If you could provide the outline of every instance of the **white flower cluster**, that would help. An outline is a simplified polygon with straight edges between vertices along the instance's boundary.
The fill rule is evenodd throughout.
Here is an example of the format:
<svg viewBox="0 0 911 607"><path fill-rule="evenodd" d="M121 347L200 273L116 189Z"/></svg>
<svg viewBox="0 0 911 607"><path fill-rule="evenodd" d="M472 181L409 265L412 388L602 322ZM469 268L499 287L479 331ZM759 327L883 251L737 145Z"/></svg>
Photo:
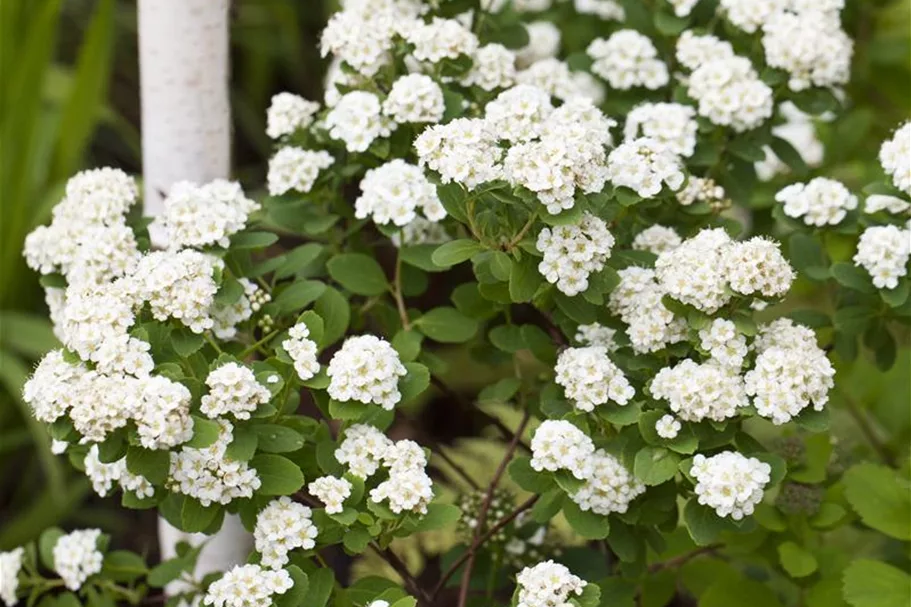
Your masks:
<svg viewBox="0 0 911 607"><path fill-rule="evenodd" d="M279 196L293 190L300 193L307 193L311 190L321 171L326 169L334 163L333 156L324 150L314 151L292 146L281 147L269 161L267 180L268 192L273 196Z"/></svg>
<svg viewBox="0 0 911 607"><path fill-rule="evenodd" d="M748 352L746 337L738 332L734 323L728 319L718 318L699 331L700 347L709 353L712 359L724 366L740 369Z"/></svg>
<svg viewBox="0 0 911 607"><path fill-rule="evenodd" d="M657 255L672 250L681 244L682 240L678 233L672 228L658 224L654 224L637 234L632 243L632 249L647 251Z"/></svg>
<svg viewBox="0 0 911 607"><path fill-rule="evenodd" d="M29 267L43 274L58 272L65 276L69 284L97 284L118 278L131 271L140 255L133 232L126 224L126 214L137 198L137 187L132 178L117 169L103 168L79 173L67 181L65 197L53 208L53 219L50 225L38 227L26 237L23 254Z"/></svg>
<svg viewBox="0 0 911 607"><path fill-rule="evenodd" d="M829 87L843 85L849 81L853 46L853 42L841 27L837 15L816 10L798 12L783 11L775 14L764 23L762 41L767 65L784 70L790 75L789 88L794 91L801 91L812 86Z"/></svg>
<svg viewBox="0 0 911 607"><path fill-rule="evenodd" d="M911 258L911 229L902 229L893 225L867 227L862 234L858 242L857 252L853 258L855 265L862 267L870 274L874 285L878 288L893 289L898 286L898 280L907 275L909 258Z"/></svg>
<svg viewBox="0 0 911 607"><path fill-rule="evenodd" d="M147 254L140 261L128 284L133 290L135 300L148 302L152 315L156 320L163 321L173 317L195 333L201 333L215 326L210 314L218 288L214 279L215 270L223 267L223 261L213 256L189 249L175 252L167 251L155 251Z"/></svg>
<svg viewBox="0 0 911 607"><path fill-rule="evenodd" d="M201 449L186 447L170 453L169 490L198 499L205 507L213 503L226 504L237 498L250 498L255 490L262 485L255 469L250 468L247 462L228 460L225 456L226 449L233 439L233 425L225 419L216 420L220 427L219 438L211 445Z"/></svg>
<svg viewBox="0 0 911 607"><path fill-rule="evenodd" d="M587 412L593 411L594 407L613 401L620 405L625 405L635 396L635 391L623 373L607 356L607 348L600 346L590 346L578 348L567 348L560 353L555 368L555 382L563 387L565 396L572 401L577 409Z"/></svg>
<svg viewBox="0 0 911 607"><path fill-rule="evenodd" d="M542 229L536 241L536 247L543 255L543 259L538 266L538 270L551 284L555 284L561 292L571 296L585 291L589 285L589 276L602 270L614 244L614 239L608 230L605 222L587 211L577 225L565 225Z"/></svg>
<svg viewBox="0 0 911 607"><path fill-rule="evenodd" d="M698 202L703 202L707 203L715 210L723 209L730 204L726 197L724 188L716 183L713 179L693 176L690 176L686 184L682 189L678 191L676 196L679 203L684 206L688 206Z"/></svg>
<svg viewBox="0 0 911 607"><path fill-rule="evenodd" d="M573 0L573 4L576 11L581 14L591 14L596 16L603 20L621 21L625 21L625 12L621 4L616 0ZM679 2L681 0L674 0Z"/></svg>
<svg viewBox="0 0 911 607"><path fill-rule="evenodd" d="M612 89L627 90L634 87L643 87L654 90L665 86L669 80L669 73L666 65L658 56L658 52L651 40L646 36L629 28L615 32L608 39L596 38L587 46L586 53L593 59L592 71L606 80Z"/></svg>
<svg viewBox="0 0 911 607"><path fill-rule="evenodd" d="M261 607L272 604L274 595L279 594L284 594L295 585L292 579L285 569L267 569L255 564L244 565L236 565L217 580L210 584L202 601L204 605L212 605L216 607Z"/></svg>
<svg viewBox="0 0 911 607"><path fill-rule="evenodd" d="M604 116L587 98L576 97L551 113L540 125L541 138L517 144L510 148L504 162L504 177L513 185L521 185L534 192L550 214L557 214L563 210L572 208L577 188L586 193L601 191L608 176L605 160L605 146L611 143L610 129L616 122ZM518 85L513 91L528 85Z"/></svg>
<svg viewBox="0 0 911 607"><path fill-rule="evenodd" d="M503 92L485 106L485 118L495 130L499 138L512 142L528 141L539 136L544 121L553 110L549 94L540 88L527 84L519 84Z"/></svg>
<svg viewBox="0 0 911 607"><path fill-rule="evenodd" d="M688 77L687 94L698 102L698 113L718 125L732 127L737 133L756 128L773 114L773 91L761 80L748 59L734 55L730 45L711 36L685 35L678 40L677 57L680 62L694 70Z"/></svg>
<svg viewBox="0 0 911 607"><path fill-rule="evenodd" d="M700 364L686 358L675 366L662 368L655 376L650 386L650 392L657 399L662 399L668 402L671 410L685 421L698 422L705 419L720 421L736 416L739 409L749 405L743 379L739 374L739 369L729 366L725 366L712 359Z"/></svg>
<svg viewBox="0 0 911 607"><path fill-rule="evenodd" d="M91 482L94 490L97 494L103 497L109 493L116 482L122 490L134 493L139 498L146 498L154 496L154 488L146 478L140 475L134 475L127 470L125 457L111 463L104 463L99 460L99 449L97 443L90 448L84 459L85 474Z"/></svg>
<svg viewBox="0 0 911 607"><path fill-rule="evenodd" d="M347 338L340 349L334 354L328 366L327 373L331 380L328 389L329 395L339 402L354 401L379 405L390 411L401 398L398 386L399 378L407 374L407 370L401 362L398 354L387 341L372 335L364 335Z"/></svg>
<svg viewBox="0 0 911 607"><path fill-rule="evenodd" d="M291 359L296 373L302 381L309 380L318 373L320 368L317 358L317 344L309 338L310 333L306 324L298 323L289 329L289 338L282 341L282 347Z"/></svg>
<svg viewBox="0 0 911 607"><path fill-rule="evenodd" d="M100 572L102 568L103 556L97 546L101 531L97 529L85 529L74 531L59 538L52 548L54 569L60 576L66 588L72 591L78 591L89 577Z"/></svg>
<svg viewBox="0 0 911 607"><path fill-rule="evenodd" d="M561 564L548 560L523 569L517 576L518 592L518 600L517 607L569 607L573 604L569 602L573 595L581 595L587 582L572 574L568 568Z"/></svg>
<svg viewBox="0 0 911 607"><path fill-rule="evenodd" d="M271 501L257 516L253 534L256 551L261 554L263 566L278 570L289 562L288 553L295 549L309 550L314 548L318 530L311 520L312 510L308 507L292 501L289 497L283 496Z"/></svg>
<svg viewBox="0 0 911 607"><path fill-rule="evenodd" d="M683 184L685 177L679 157L670 151L664 144L648 137L643 137L630 141L626 141L610 152L608 159L608 177L614 185L633 189L641 198L652 198L661 192L663 185L667 185L670 190L678 190Z"/></svg>
<svg viewBox="0 0 911 607"><path fill-rule="evenodd" d="M529 43L517 51L517 66L525 68L541 60L556 56L560 48L561 36L559 28L551 22L542 20L525 24L526 30L529 36Z"/></svg>
<svg viewBox="0 0 911 607"><path fill-rule="evenodd" d="M576 334L574 338L576 342L586 346L598 346L602 347L608 352L616 351L619 347L615 339L616 330L602 325L598 323L590 323L592 324L579 325Z"/></svg>
<svg viewBox="0 0 911 607"><path fill-rule="evenodd" d="M23 399L30 406L35 419L45 423L52 423L65 414L74 403L74 389L77 383L89 371L82 362L72 363L65 361L63 350L52 350L42 358L32 375L23 385Z"/></svg>
<svg viewBox="0 0 911 607"><path fill-rule="evenodd" d="M770 481L771 468L769 464L733 451L726 451L707 458L701 454L695 455L690 473L697 481L695 491L699 503L714 509L719 517L730 517L736 521L752 514L756 505L762 501L764 488Z"/></svg>
<svg viewBox="0 0 911 607"><path fill-rule="evenodd" d="M417 215L414 220L402 227L398 233L393 234L391 240L395 247L424 244L440 244L450 241L452 237L441 223L431 221Z"/></svg>
<svg viewBox="0 0 911 607"><path fill-rule="evenodd" d="M164 212L159 221L165 232L168 245L172 250L187 247L202 247L216 245L227 249L230 237L244 228L250 214L260 209L260 205L246 196L238 183L220 179L201 185L186 181L177 182L171 188L164 202Z"/></svg>
<svg viewBox="0 0 911 607"><path fill-rule="evenodd" d="M371 77L391 61L391 50L394 43L393 39L401 23L416 16L418 12L409 10L406 2L381 5L374 4L369 7L350 7L346 10L334 13L322 33L320 44L320 50L323 58L330 54L334 55L337 61L343 61L354 70L366 77Z"/></svg>
<svg viewBox="0 0 911 607"><path fill-rule="evenodd" d="M410 440L400 440L389 446L383 455L383 466L388 470L388 478L370 491L370 499L377 504L386 500L394 513L410 512L426 514L428 505L433 498L432 482L425 469L427 462L426 456L421 446Z"/></svg>
<svg viewBox="0 0 911 607"><path fill-rule="evenodd" d="M267 111L267 125L266 132L267 136L273 139L278 139L299 130L308 128L314 121L314 117L320 107L318 103L307 100L288 92L281 92L272 97L270 106Z"/></svg>
<svg viewBox="0 0 911 607"><path fill-rule="evenodd" d="M516 73L515 63L517 59L516 54L500 44L492 43L480 47L474 54L472 67L460 82L464 86L477 86L489 92L497 89L511 86L515 83Z"/></svg>
<svg viewBox="0 0 911 607"><path fill-rule="evenodd" d="M538 61L517 73L515 78L518 83L534 86L543 90L552 96L565 101L578 97L587 98L595 104L599 104L604 101L605 93L604 86L597 79L587 72L573 72L567 63L551 57Z"/></svg>
<svg viewBox="0 0 911 607"><path fill-rule="evenodd" d="M911 196L911 120L896 130L892 138L883 143L879 152L879 159L885 173L890 176L895 187Z"/></svg>
<svg viewBox="0 0 911 607"><path fill-rule="evenodd" d="M17 600L16 594L18 589L18 575L22 565L24 550L21 546L12 550L4 552L0 552L0 598L7 607L15 607Z"/></svg>
<svg viewBox="0 0 911 607"><path fill-rule="evenodd" d="M309 493L324 504L326 513L331 514L335 514L343 512L344 508L344 501L350 497L352 492L352 485L347 479L330 476L322 476L311 482L308 486Z"/></svg>
<svg viewBox="0 0 911 607"><path fill-rule="evenodd" d="M754 345L757 354L754 368L744 376L746 392L753 397L753 403L759 415L769 419L776 424L785 424L810 405L817 411L821 411L828 401L828 393L834 385L834 369L823 350L818 347L813 331L786 319L780 319L762 328Z"/></svg>
<svg viewBox="0 0 911 607"><path fill-rule="evenodd" d="M237 280L243 288L243 294L232 304L223 305L216 302L210 311L213 322L212 331L217 338L224 340L230 340L238 334L237 325L251 318L253 314L260 311L263 306L271 300L271 295L255 283L246 278L241 277Z"/></svg>
<svg viewBox="0 0 911 607"><path fill-rule="evenodd" d="M442 119L445 109L443 92L439 85L430 77L422 74L409 74L400 77L394 82L390 91L383 104L383 111L386 116L401 124L410 123L437 123Z"/></svg>
<svg viewBox="0 0 911 607"><path fill-rule="evenodd" d="M805 224L812 226L836 225L841 222L849 211L857 208L858 200L841 182L819 176L806 183L797 183L786 186L776 194L775 200L783 204L784 215L795 218L802 218Z"/></svg>
<svg viewBox="0 0 911 607"><path fill-rule="evenodd" d="M388 478L370 491L370 499L377 504L388 499L390 509L396 513L408 511L424 514L433 496L432 481L425 471L427 460L423 449L415 442L408 440L393 442L374 426L355 424L346 430L344 439L335 453L336 460L347 466L350 473L364 480L375 474L381 466L388 472Z"/></svg>
<svg viewBox="0 0 911 607"><path fill-rule="evenodd" d="M628 326L627 332L633 349L636 353L647 353L659 350L670 344L687 339L687 326L685 320L676 318L662 303L664 292L657 282L654 270L637 267L629 267L618 272L622 282L611 292L608 304L611 311L620 317Z"/></svg>
<svg viewBox="0 0 911 607"><path fill-rule="evenodd" d="M486 120L478 119L458 118L444 125L435 125L424 130L413 143L421 166L425 166L439 173L443 183L457 182L471 189L482 183L500 178L502 174L502 167L500 163L502 152L498 145L498 138L496 132Z"/></svg>
<svg viewBox="0 0 911 607"><path fill-rule="evenodd" d="M659 437L669 440L676 438L682 428L682 424L672 415L666 414L657 420L655 427L655 431Z"/></svg>
<svg viewBox="0 0 911 607"><path fill-rule="evenodd" d="M230 362L222 365L211 371L205 379L210 392L201 398L200 409L203 414L210 418L216 418L228 415L232 415L239 420L249 419L251 415L259 406L268 402L271 398L271 393L267 388L258 382L252 370L238 363Z"/></svg>
<svg viewBox="0 0 911 607"><path fill-rule="evenodd" d="M405 39L415 47L411 55L420 62L433 63L438 63L444 59L456 60L462 55L473 55L479 44L477 37L457 20L436 18L428 23L421 22L410 27L403 34Z"/></svg>
<svg viewBox="0 0 911 607"><path fill-rule="evenodd" d="M807 165L812 168L818 167L824 159L825 149L816 132L816 126L813 117L801 111L790 100L778 105L779 114L785 119L784 123L776 125L772 130L773 135L790 143ZM790 172L790 169L767 145L764 149L765 159L754 164L758 178L762 181L769 181L777 175Z"/></svg>
<svg viewBox="0 0 911 607"><path fill-rule="evenodd" d="M789 288L795 276L792 269L779 250L777 243L758 237L742 242L733 242L722 228L703 230L674 249L659 255L655 265L657 278L664 292L680 302L688 304L708 313L713 313L730 300L733 292L743 295L761 295L765 297L776 297L784 294Z"/></svg>
<svg viewBox="0 0 911 607"><path fill-rule="evenodd" d="M532 453L531 466L537 471L545 471L555 472L563 469L571 472L576 479L583 480L590 478L593 467L592 459L595 449L592 439L579 428L566 420L545 420L537 429L532 437L531 446Z"/></svg>
<svg viewBox="0 0 911 607"><path fill-rule="evenodd" d="M606 516L612 513L625 513L633 500L645 492L645 485L636 479L632 473L623 465L619 459L600 448L591 455L591 469L582 487L570 498L584 511L591 511L596 514Z"/></svg>
<svg viewBox="0 0 911 607"><path fill-rule="evenodd" d="M696 143L696 136L698 125L695 119L695 111L692 107L676 103L645 103L636 107L627 114L624 129L624 139L628 141L642 136L647 137L664 145L668 150L677 155L687 157L692 156Z"/></svg>
<svg viewBox="0 0 911 607"><path fill-rule="evenodd" d="M758 2L751 0L720 0L719 9L732 24L748 33L754 33L774 15L788 8L792 0L765 0Z"/></svg>
<svg viewBox="0 0 911 607"><path fill-rule="evenodd" d="M382 114L382 107L379 99L375 94L364 91L352 91L342 96L326 116L325 125L329 132L330 137L343 142L348 152L363 152L367 150L376 138L389 136L396 125L393 121Z"/></svg>
<svg viewBox="0 0 911 607"><path fill-rule="evenodd" d="M344 439L334 454L337 460L348 467L350 473L362 479L366 479L375 474L383 460L385 453L392 446L393 442L375 427L364 424L356 424L346 429Z"/></svg>
<svg viewBox="0 0 911 607"><path fill-rule="evenodd" d="M878 194L869 195L864 204L864 212L870 214L876 213L882 211L892 214L900 214L907 213L911 207L911 203L895 196Z"/></svg>
<svg viewBox="0 0 911 607"><path fill-rule="evenodd" d="M360 183L361 194L355 202L355 216L360 219L371 217L375 223L382 225L391 222L397 226L407 225L418 217L417 211L421 210L426 219L436 222L447 216L437 194L436 188L427 178L421 168L398 158L373 169L368 170Z"/></svg>

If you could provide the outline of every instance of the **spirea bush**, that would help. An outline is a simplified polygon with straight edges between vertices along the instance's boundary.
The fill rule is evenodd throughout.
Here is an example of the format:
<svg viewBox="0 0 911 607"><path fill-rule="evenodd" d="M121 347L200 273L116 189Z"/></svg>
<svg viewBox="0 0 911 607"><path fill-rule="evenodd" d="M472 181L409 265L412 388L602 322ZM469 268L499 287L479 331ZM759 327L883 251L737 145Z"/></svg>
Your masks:
<svg viewBox="0 0 911 607"><path fill-rule="evenodd" d="M141 218L135 180L117 169L88 170L72 177L50 223L31 232L23 254L42 279L61 348L46 354L23 390L35 417L100 495L120 494L125 508L154 508L171 525L188 532L216 533L226 516L239 516L256 546L247 563L197 579L192 572L200 548L180 545L177 558L153 565L134 553L108 549L108 538L96 530L47 530L38 543L1 554L0 594L6 604L53 605L137 603L175 581L169 602L223 606L390 607L439 606L588 607L668 604L676 593L707 607L742 605L900 605L908 574L881 562L832 557L831 534L844 527L909 541L907 476L868 461L848 467L827 433L837 362L864 356L888 370L911 314L908 268L911 251L911 125L900 126L880 150L881 178L859 192L814 171L823 156L813 125L841 120L853 43L840 26L840 0L496 1L349 0L328 22L319 49L331 61L322 104L281 92L267 113L268 135L276 142L265 185L245 192L232 181L175 184L155 221ZM464 452L393 429L438 391L496 455L496 462L467 471ZM338 552L387 560L387 576L337 580L323 555ZM580 22L597 34L561 55L561 29ZM456 533L444 549L427 540L424 563L401 557L401 545ZM494 378L473 392L464 375L481 365ZM824 243L833 236L852 244L833 259Z"/></svg>

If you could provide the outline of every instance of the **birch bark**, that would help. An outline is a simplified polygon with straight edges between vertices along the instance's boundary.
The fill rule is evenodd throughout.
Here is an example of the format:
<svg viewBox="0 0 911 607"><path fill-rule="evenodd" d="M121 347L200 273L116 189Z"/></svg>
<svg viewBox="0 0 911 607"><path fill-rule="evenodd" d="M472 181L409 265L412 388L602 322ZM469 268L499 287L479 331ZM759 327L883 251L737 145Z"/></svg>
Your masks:
<svg viewBox="0 0 911 607"><path fill-rule="evenodd" d="M164 196L175 182L186 179L200 183L230 176L230 137L228 16L229 0L139 0L139 36L144 204L144 215L153 216L162 213ZM236 516L227 515L221 530L210 539L200 555L196 573L200 576L212 571L223 570L245 561L253 541ZM177 543L184 540L197 544L208 538L200 534L187 534L159 519L159 540L162 560L175 556ZM153 225L151 231L153 246L165 247L164 235Z"/></svg>

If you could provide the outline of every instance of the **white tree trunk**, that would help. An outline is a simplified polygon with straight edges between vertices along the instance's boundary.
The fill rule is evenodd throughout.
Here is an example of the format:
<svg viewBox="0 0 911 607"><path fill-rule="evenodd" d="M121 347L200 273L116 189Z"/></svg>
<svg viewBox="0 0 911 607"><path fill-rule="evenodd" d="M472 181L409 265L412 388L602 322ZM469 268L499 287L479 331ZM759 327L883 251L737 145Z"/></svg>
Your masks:
<svg viewBox="0 0 911 607"><path fill-rule="evenodd" d="M139 0L139 41L141 89L144 213L149 216L160 214L163 208L163 200L173 183L182 180L202 182L230 176L230 139L228 10L229 0ZM252 539L235 515L228 515L221 530L209 539L199 558L196 573L202 575L243 562L252 546ZM159 525L159 540L162 559L173 558L178 542L185 540L198 545L206 536L181 532L160 518ZM162 235L153 225L151 237L155 246L165 246Z"/></svg>

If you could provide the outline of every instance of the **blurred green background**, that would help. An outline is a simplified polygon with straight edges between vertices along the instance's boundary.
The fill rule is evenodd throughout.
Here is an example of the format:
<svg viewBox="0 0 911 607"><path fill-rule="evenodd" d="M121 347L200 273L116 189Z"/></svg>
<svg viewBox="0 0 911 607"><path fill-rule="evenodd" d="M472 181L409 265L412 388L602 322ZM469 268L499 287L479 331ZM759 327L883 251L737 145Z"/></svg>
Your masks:
<svg viewBox="0 0 911 607"><path fill-rule="evenodd" d="M0 0L0 551L35 538L42 528L56 524L97 524L116 534L130 526L132 542L141 546L154 532L154 513L119 511L117 498L103 500L93 495L86 480L72 471L66 459L52 455L44 429L31 419L18 394L34 362L55 344L36 276L25 267L20 251L26 233L47 220L68 176L83 168L112 165L137 175L141 173L136 11L135 0ZM317 52L318 35L333 4L330 0L234 0L232 7L232 93L235 176L251 187L261 187L270 143L264 134L265 110L272 95L286 89L312 99L321 98L323 63ZM879 144L911 113L911 37L911 0L850 0L843 14L846 28L856 40L854 77L847 91L848 110L842 121L819 126L828 152L824 166L813 172L839 178L856 191L881 175L876 159ZM873 453L871 439L891 453L904 455L911 435L909 424L909 355L906 337L897 364L885 378L864 360L840 368L842 389L833 394L838 438L862 456ZM820 295L800 284L796 293L810 301ZM600 25L590 21L578 24L588 32ZM566 33L568 47L581 39Z"/></svg>

